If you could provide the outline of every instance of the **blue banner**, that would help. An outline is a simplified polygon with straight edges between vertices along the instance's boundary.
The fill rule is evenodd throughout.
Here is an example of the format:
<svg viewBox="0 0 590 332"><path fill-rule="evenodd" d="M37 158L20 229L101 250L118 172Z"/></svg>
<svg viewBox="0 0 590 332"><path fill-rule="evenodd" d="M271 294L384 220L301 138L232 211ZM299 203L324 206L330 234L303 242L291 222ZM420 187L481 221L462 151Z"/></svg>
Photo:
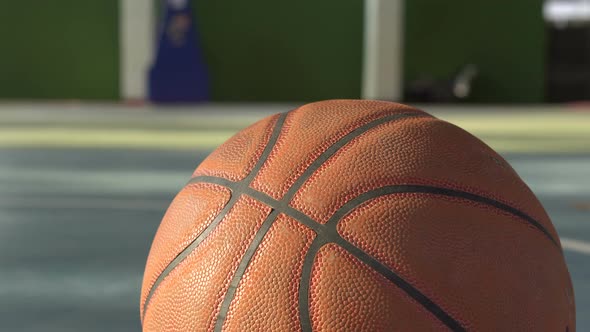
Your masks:
<svg viewBox="0 0 590 332"><path fill-rule="evenodd" d="M199 37L196 30L189 0L163 0L162 20L156 57L149 74L149 92L150 100L154 102L199 102L209 100L209 84L207 68L203 58Z"/></svg>

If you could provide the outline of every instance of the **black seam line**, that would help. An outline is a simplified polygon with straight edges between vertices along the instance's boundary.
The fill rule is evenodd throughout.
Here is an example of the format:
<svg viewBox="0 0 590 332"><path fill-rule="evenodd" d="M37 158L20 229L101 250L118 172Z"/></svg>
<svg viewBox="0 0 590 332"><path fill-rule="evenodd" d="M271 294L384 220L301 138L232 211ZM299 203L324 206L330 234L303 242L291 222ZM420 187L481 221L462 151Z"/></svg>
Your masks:
<svg viewBox="0 0 590 332"><path fill-rule="evenodd" d="M418 290L381 263L344 239L336 231L336 222L352 209L371 197L367 198L362 195L360 200L350 206L346 205L335 214L336 218L331 218L325 225L321 224L299 211L289 206L283 201L278 201L267 195L247 187L243 193L269 206L277 213L283 213L293 218L314 230L317 234L305 257L300 281L298 306L300 315L300 323L304 332L311 331L311 320L309 310L309 290L311 270L316 253L324 244L335 243L369 266L389 280L435 316L444 324L455 331L463 331L462 326ZM251 254L245 256L246 261L242 261L232 281L232 287L238 287L240 279L236 277L240 271L244 273L254 252L272 224L268 223L268 228L261 227L262 234L257 234L255 239L251 244L248 250ZM206 177L193 178L190 183L206 182L231 187L235 186L235 183L222 178ZM221 311L223 315L218 318L215 330L220 332L231 301L226 295ZM235 289L231 289L230 297L234 297Z"/></svg>
<svg viewBox="0 0 590 332"><path fill-rule="evenodd" d="M195 249L218 225L225 217L239 199L244 188L247 188L257 174L276 143L288 113L282 113L273 127L273 131L262 153L254 167L246 177L239 182L234 182L235 185L230 188L232 191L230 199L222 210L197 238L176 256L160 274L150 289L145 301L142 316L142 323L149 303L153 294L159 285L169 273Z"/></svg>
<svg viewBox="0 0 590 332"><path fill-rule="evenodd" d="M317 233L324 231L325 225L319 223L300 211L289 206L287 202L281 200L277 200L264 193L258 191L247 186L246 188L240 189L242 194L252 197L258 201L267 205L273 209L285 214L295 219L299 222L313 230ZM196 183L207 183L219 185L227 188L233 191L237 191L238 183L222 178L210 176L201 176L191 179L187 185L190 185Z"/></svg>
<svg viewBox="0 0 590 332"><path fill-rule="evenodd" d="M209 235L225 216L233 207L241 195L233 195L225 206L205 230L188 246L175 257L167 266L158 277L151 288L145 301L143 313L144 318L149 303L155 291L167 275L181 262Z"/></svg>
<svg viewBox="0 0 590 332"><path fill-rule="evenodd" d="M200 183L205 183L214 184L225 187L231 190L232 192L237 190L240 182L232 181L225 178L214 176L199 176L191 178L187 183L186 186L189 186L193 184Z"/></svg>
<svg viewBox="0 0 590 332"><path fill-rule="evenodd" d="M328 237L324 236L318 236L313 242L305 256L298 294L299 300L300 323L303 332L312 332L311 319L309 309L309 292L311 280L311 274L314 262L318 252L324 245L331 243L335 243L375 271L383 276L399 288L438 319L442 323L452 331L461 332L466 330L461 324L448 314L444 310L413 286L387 267L357 247L340 237L335 230L329 233Z"/></svg>
<svg viewBox="0 0 590 332"><path fill-rule="evenodd" d="M282 199L286 201L290 201L307 180L329 159L344 146L359 136L373 128L386 123L401 119L414 117L418 118L423 117L431 117L430 115L419 113L404 113L400 114L396 114L383 117L372 121L353 130L341 138L322 153L319 157L315 159L293 184Z"/></svg>
<svg viewBox="0 0 590 332"><path fill-rule="evenodd" d="M291 199L310 176L340 149L352 140L369 130L379 125L392 121L407 117L420 116L425 116L419 113L403 113L384 117L370 122L353 130L329 147L317 158L312 163L300 176L289 189L280 201L275 201L281 210L287 210L288 204ZM235 294L235 290L226 294L224 301L217 318L215 329L217 331L221 331L227 312ZM250 262L252 256L245 255L242 259L239 266L244 268L235 272L232 280L236 280L236 288L239 283L244 273ZM260 228L249 247L254 251L260 244L264 236L276 218L271 218L267 229ZM255 196L261 196L259 192L250 189L247 184L238 189L240 193L246 193L246 191ZM268 156L261 156L261 160L265 161ZM260 198L266 199L271 198L265 195ZM308 224L319 224L312 221ZM251 175L256 173L253 171Z"/></svg>
<svg viewBox="0 0 590 332"><path fill-rule="evenodd" d="M444 310L416 288L393 271L359 248L335 234L335 236L331 240L343 248L351 254L374 270L385 277L432 314L441 322L453 331L467 331L461 324L448 314Z"/></svg>
<svg viewBox="0 0 590 332"><path fill-rule="evenodd" d="M348 202L335 212L325 225L321 224L299 211L291 207L283 201L278 201L265 194L247 187L244 193L269 206L279 213L284 213L313 229L318 235L310 247L305 257L300 281L299 296L299 304L300 322L303 331L307 332L311 331L311 323L309 311L309 280L315 255L321 246L330 242L335 243L369 266L392 282L420 304L453 331L464 331L464 328L441 308L397 274L374 258L341 237L336 230L337 223L352 210L368 200L391 194L412 193L423 193L462 198L494 207L510 213L526 221L534 221L533 225L539 225L541 230L545 228L529 216L514 208L489 198L461 191L437 187L416 185L394 185L380 188L361 194ZM236 184L225 179L210 177L193 178L190 183L203 182L213 183L224 186L232 187ZM543 232L552 242L556 244L548 232Z"/></svg>
<svg viewBox="0 0 590 332"><path fill-rule="evenodd" d="M441 308L400 276L371 256L341 237L336 230L337 222L353 209L368 200L381 196L396 193L412 193L425 191L415 191L422 186L401 185L385 187L362 194L353 199L341 207L326 224L322 224L301 212L291 207L284 201L278 201L265 194L250 188L246 188L243 193L271 207L276 214L283 213L295 219L314 230L317 234L306 254L304 260L298 295L298 301L300 324L304 332L312 331L309 307L309 290L312 266L317 252L324 244L335 243L393 283L453 331L466 331L461 325ZM222 178L208 177L195 177L189 183L207 182L232 188L237 184ZM227 307L220 311L224 315L219 317L216 326L216 331L220 331L223 323L220 319L225 319L231 300L226 297L223 302ZM255 251L268 229L263 229L261 235L257 234L255 239L248 248ZM242 260L239 267L245 271L252 255L248 256L247 261ZM238 286L240 281L236 274L232 280L232 285ZM232 290L231 298L236 290ZM269 229L272 221L268 225Z"/></svg>
<svg viewBox="0 0 590 332"><path fill-rule="evenodd" d="M305 256L302 268L302 272L299 285L298 296L299 320L302 332L312 332L312 326L309 308L309 293L313 264L317 253L322 246L326 243L325 238L319 236L314 239Z"/></svg>
<svg viewBox="0 0 590 332"><path fill-rule="evenodd" d="M279 212L276 210L272 210L256 233L252 241L243 256L231 280L229 287L226 292L218 315L214 331L219 332L221 331L232 301L233 300L238 287L241 281L242 277L249 265L251 260L264 237L270 229L277 217Z"/></svg>
<svg viewBox="0 0 590 332"><path fill-rule="evenodd" d="M345 215L357 206L368 200L389 194L402 193L426 193L461 198L491 206L514 215L530 224L544 234L553 244L559 248L559 244L542 224L533 218L521 211L513 207L490 198L462 191L451 189L438 187L418 185L393 185L376 189L362 194L349 201L338 210L334 214L326 224L326 225L337 222ZM248 187L244 193L296 219L317 232L323 231L323 225L318 223L308 216L284 203L276 200L265 194ZM216 184L230 188L234 187L236 183L222 178L212 177L195 177L189 183L207 182Z"/></svg>
<svg viewBox="0 0 590 332"><path fill-rule="evenodd" d="M264 164L267 158L272 151L279 137L286 118L289 113L282 113L277 120L272 133L267 143L263 152L258 159L257 162L248 175L240 182L244 182L244 187L247 187L250 183L256 176Z"/></svg>
<svg viewBox="0 0 590 332"><path fill-rule="evenodd" d="M349 201L340 208L325 225L336 223L350 211L359 205L371 199L390 194L401 193L422 193L439 195L460 198L491 206L516 216L525 221L541 232L556 246L560 248L559 244L541 223L531 217L523 212L513 207L490 198L467 192L451 189L431 186L417 185L393 185L379 188L362 194Z"/></svg>

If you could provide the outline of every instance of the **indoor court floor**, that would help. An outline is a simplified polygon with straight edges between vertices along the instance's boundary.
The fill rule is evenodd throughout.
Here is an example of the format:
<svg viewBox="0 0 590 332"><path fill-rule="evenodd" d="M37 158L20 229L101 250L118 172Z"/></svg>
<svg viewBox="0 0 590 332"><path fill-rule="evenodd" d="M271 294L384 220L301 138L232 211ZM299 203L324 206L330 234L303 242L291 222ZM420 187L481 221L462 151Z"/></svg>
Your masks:
<svg viewBox="0 0 590 332"><path fill-rule="evenodd" d="M212 149L240 129L266 115L291 109L294 105L245 105L235 104L164 108L105 105L82 105L73 103L0 104L0 331L126 331L140 331L138 306L143 269L152 239L165 210L174 196L188 180L193 170ZM577 306L577 331L590 331L590 110L560 107L509 107L423 106L421 108L471 131L502 153L542 201L561 236L569 269L573 279Z"/></svg>

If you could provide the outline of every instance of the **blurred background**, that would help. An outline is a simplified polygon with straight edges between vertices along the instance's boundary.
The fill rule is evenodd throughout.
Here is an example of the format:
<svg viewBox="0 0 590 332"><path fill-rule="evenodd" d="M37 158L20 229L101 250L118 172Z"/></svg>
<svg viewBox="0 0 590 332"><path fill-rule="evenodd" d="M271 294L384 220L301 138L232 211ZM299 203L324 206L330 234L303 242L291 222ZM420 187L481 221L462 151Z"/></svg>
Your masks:
<svg viewBox="0 0 590 332"><path fill-rule="evenodd" d="M578 331L590 331L590 0L533 0L480 2L461 0L446 2L420 0L310 1L280 2L276 1L96 0L83 1L65 0L43 1L23 0L0 3L0 208L0 331L139 331L139 294L143 271L151 241L168 204L207 154L237 131L267 115L288 110L311 101L338 98L382 99L409 103L471 131L505 156L542 201L560 234L576 292Z"/></svg>

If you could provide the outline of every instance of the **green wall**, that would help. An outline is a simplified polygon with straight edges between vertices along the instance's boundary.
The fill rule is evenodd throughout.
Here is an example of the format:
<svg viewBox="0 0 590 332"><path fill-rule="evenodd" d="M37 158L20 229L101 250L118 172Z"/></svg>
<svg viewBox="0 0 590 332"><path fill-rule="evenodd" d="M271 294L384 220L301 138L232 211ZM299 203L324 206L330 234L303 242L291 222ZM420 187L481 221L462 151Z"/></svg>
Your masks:
<svg viewBox="0 0 590 332"><path fill-rule="evenodd" d="M545 58L545 34L542 16L542 0L528 0L510 1L506 0L490 1L457 0L452 1L407 0L406 5L405 74L407 82L425 74L431 73L440 78L449 76L461 65L471 61L480 66L480 76L476 82L471 100L477 102L540 102L544 100Z"/></svg>
<svg viewBox="0 0 590 332"><path fill-rule="evenodd" d="M214 1L196 0L194 8L206 58L211 70L213 99L223 101L259 100L264 101L306 101L333 98L360 98L362 55L363 1L303 0L290 2L267 0L248 1L236 0ZM472 102L538 102L543 101L545 37L540 0L479 2L463 0L444 2L424 0L406 0L405 73L406 83L424 74L433 74L439 78L450 76L462 63L473 62L480 66L481 75L476 83ZM118 0L66 0L44 1L20 0L1 3L0 38L0 98L118 99Z"/></svg>
<svg viewBox="0 0 590 332"><path fill-rule="evenodd" d="M119 98L118 76L118 0L55 0L51 1L19 0L17 1L3 1L1 5L0 40L0 98L85 99L115 99Z"/></svg>
<svg viewBox="0 0 590 332"><path fill-rule="evenodd" d="M220 2L196 0L195 10L197 21L203 40L206 58L211 68L213 96L214 100L314 100L332 98L360 98L362 57L363 1L317 1L305 0L289 3L266 0L251 2L232 0ZM544 98L545 33L540 0L479 2L463 0L444 2L425 0L406 0L405 82L430 73L440 79L450 76L463 64L471 62L479 65L480 75L475 83L471 102L541 102Z"/></svg>
<svg viewBox="0 0 590 332"><path fill-rule="evenodd" d="M247 100L286 101L307 101L334 98L360 98L361 83L363 1L315 0L282 1L270 0L245 1L241 0L207 1L196 0L194 8L212 78L212 96L214 100L234 101Z"/></svg>

